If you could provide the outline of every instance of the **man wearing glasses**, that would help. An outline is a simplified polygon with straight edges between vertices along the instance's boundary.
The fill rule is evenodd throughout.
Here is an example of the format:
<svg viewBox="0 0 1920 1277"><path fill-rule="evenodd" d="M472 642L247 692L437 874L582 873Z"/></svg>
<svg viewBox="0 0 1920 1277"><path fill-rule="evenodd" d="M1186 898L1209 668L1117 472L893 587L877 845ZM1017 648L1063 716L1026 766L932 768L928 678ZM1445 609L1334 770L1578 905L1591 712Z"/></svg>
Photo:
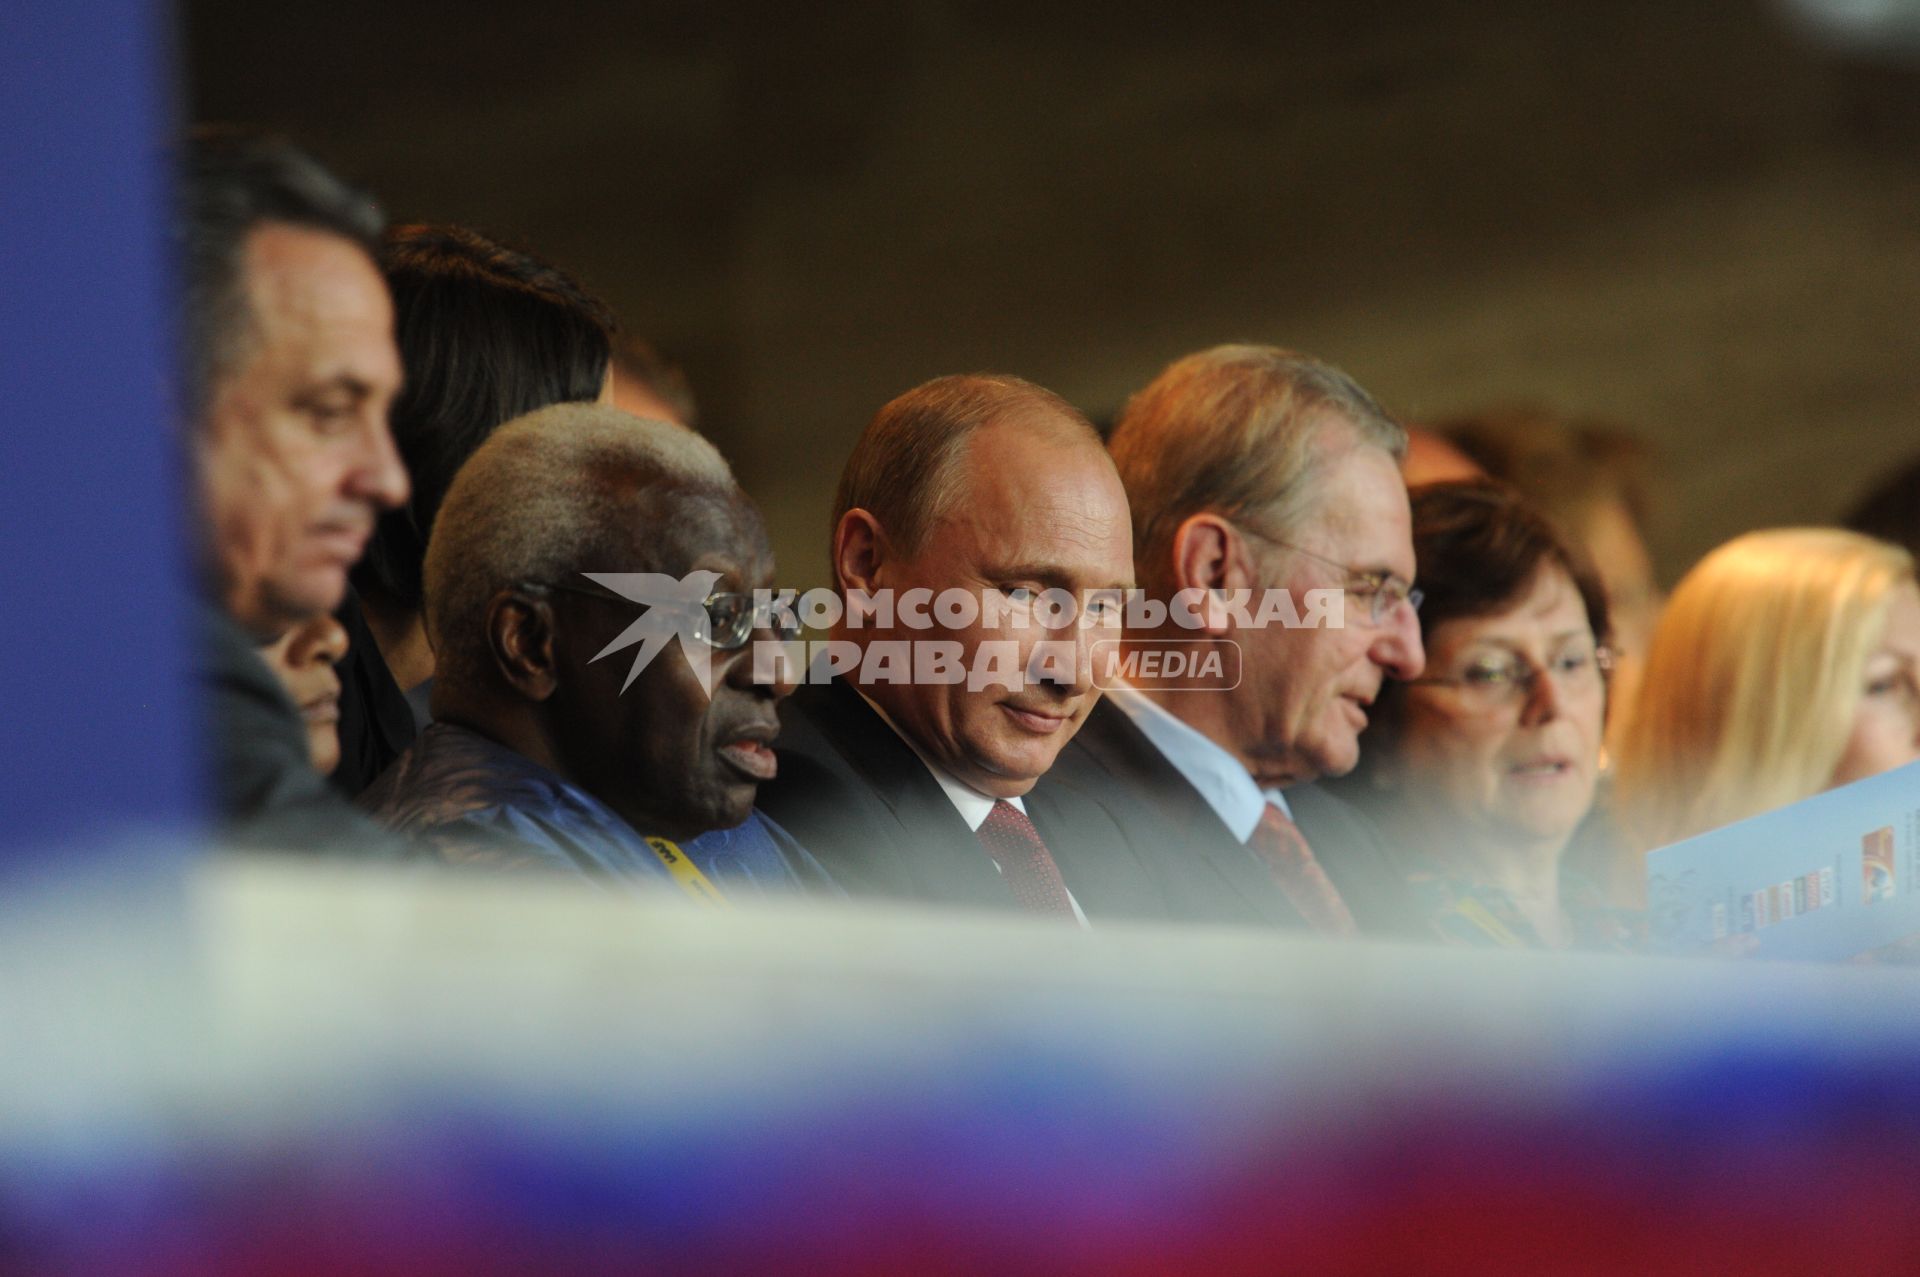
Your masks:
<svg viewBox="0 0 1920 1277"><path fill-rule="evenodd" d="M557 869L612 887L676 887L700 902L834 887L810 855L753 807L759 785L776 773L777 704L792 686L756 680L751 645L796 637L792 614L758 605L754 591L770 590L774 567L762 520L710 443L689 432L597 405L565 404L539 410L500 427L461 468L436 518L424 562L427 633L436 655L432 726L361 798L377 817L455 863Z"/></svg>
<svg viewBox="0 0 1920 1277"><path fill-rule="evenodd" d="M1406 435L1347 375L1308 357L1266 346L1223 346L1180 359L1131 400L1108 442L1132 509L1137 580L1162 615L1130 613L1126 635L1104 668L1107 695L1043 785L1072 784L1098 794L1136 845L1171 852L1177 865L1168 888L1192 918L1308 928L1327 934L1414 929L1407 893L1367 820L1312 783L1353 769L1370 706L1386 678L1416 678L1424 667L1407 494L1397 469Z"/></svg>

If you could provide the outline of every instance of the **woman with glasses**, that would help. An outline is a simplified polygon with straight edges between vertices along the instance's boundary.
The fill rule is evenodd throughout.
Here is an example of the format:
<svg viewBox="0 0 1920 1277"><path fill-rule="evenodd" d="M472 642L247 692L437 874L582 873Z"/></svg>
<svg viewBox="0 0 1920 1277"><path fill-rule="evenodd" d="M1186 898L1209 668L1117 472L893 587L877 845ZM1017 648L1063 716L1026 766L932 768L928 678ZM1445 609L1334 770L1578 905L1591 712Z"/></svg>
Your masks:
<svg viewBox="0 0 1920 1277"><path fill-rule="evenodd" d="M1593 809L1599 776L1609 663L1607 602L1592 567L1509 487L1478 480L1416 487L1410 498L1427 672L1417 680L1383 685L1350 795L1369 806L1408 855L1409 881L1442 941L1469 946L1626 948L1636 941L1632 916L1608 907L1595 887L1562 870L1563 855Z"/></svg>
<svg viewBox="0 0 1920 1277"><path fill-rule="evenodd" d="M1617 791L1623 824L1643 852L1920 759L1920 595L1910 554L1895 546L1837 528L1767 530L1741 536L1708 555L1679 583L1653 636L1643 683L1618 726Z"/></svg>

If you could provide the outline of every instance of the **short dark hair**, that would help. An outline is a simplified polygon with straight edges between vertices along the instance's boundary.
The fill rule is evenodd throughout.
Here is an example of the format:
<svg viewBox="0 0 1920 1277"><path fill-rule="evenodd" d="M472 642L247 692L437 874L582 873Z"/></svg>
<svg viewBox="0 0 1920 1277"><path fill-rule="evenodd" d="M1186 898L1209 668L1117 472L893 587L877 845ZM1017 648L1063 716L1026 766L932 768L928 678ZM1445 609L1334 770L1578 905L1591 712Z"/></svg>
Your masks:
<svg viewBox="0 0 1920 1277"><path fill-rule="evenodd" d="M1425 596L1419 613L1424 632L1447 621L1490 615L1519 600L1545 563L1564 569L1579 592L1593 633L1603 642L1610 634L1609 609L1604 587L1585 555L1558 532L1552 523L1515 488L1495 480L1473 479L1422 485L1411 490L1412 534L1419 586Z"/></svg>
<svg viewBox="0 0 1920 1277"><path fill-rule="evenodd" d="M1056 393L1014 375L981 373L943 376L913 388L885 404L866 427L844 467L833 506L830 540L846 512L859 507L875 515L897 552L914 554L928 532L949 511L956 496L951 479L966 441L976 429L1024 411L1056 419L1068 434L1078 435L1099 448L1099 434L1079 411Z"/></svg>
<svg viewBox="0 0 1920 1277"><path fill-rule="evenodd" d="M1612 633L1605 587L1583 552L1562 536L1548 518L1510 485L1494 480L1474 479L1420 485L1409 492L1418 586L1425 597L1418 612L1424 638L1445 622L1492 615L1518 602L1544 566L1565 570L1578 592L1596 640L1605 643ZM1394 748L1405 709L1405 685L1389 679L1380 687L1362 753L1359 779Z"/></svg>
<svg viewBox="0 0 1920 1277"><path fill-rule="evenodd" d="M396 336L406 380L391 414L392 432L412 483L408 506L384 514L354 577L356 586L416 611L422 604L422 566L433 521L458 469L501 424L545 406L597 400L607 373L614 319L608 309L565 272L525 251L505 246L465 227L409 224L391 231L379 256L396 307Z"/></svg>
<svg viewBox="0 0 1920 1277"><path fill-rule="evenodd" d="M186 399L192 421L198 422L209 405L215 383L236 361L252 322L242 272L244 246L251 231L265 224L287 224L335 234L376 255L385 218L369 195L339 178L310 155L281 137L227 126L208 125L193 130L179 151L174 232L182 285L181 332Z"/></svg>

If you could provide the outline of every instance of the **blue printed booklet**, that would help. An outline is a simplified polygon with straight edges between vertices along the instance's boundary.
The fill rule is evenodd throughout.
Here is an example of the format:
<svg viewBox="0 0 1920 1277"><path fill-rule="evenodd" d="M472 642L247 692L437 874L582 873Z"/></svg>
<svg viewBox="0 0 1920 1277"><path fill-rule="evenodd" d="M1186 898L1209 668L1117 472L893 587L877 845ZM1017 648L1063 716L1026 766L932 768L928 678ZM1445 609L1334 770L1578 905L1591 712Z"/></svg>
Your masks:
<svg viewBox="0 0 1920 1277"><path fill-rule="evenodd" d="M1751 933L1759 956L1813 960L1846 959L1920 932L1920 762L1652 851L1647 858L1650 922L1655 945L1676 952L1705 949L1730 936Z"/></svg>

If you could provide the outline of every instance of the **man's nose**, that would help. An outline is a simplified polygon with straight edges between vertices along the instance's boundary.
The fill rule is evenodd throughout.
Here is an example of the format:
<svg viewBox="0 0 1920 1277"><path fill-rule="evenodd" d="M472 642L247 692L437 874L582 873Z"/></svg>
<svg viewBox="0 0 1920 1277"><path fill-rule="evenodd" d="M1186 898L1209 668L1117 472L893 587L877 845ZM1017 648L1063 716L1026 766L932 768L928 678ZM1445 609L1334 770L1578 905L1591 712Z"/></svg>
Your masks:
<svg viewBox="0 0 1920 1277"><path fill-rule="evenodd" d="M1425 655L1418 616L1410 605L1404 603L1395 608L1393 614L1381 628L1369 653L1373 661L1391 677L1404 681L1409 681L1420 676L1425 667Z"/></svg>
<svg viewBox="0 0 1920 1277"><path fill-rule="evenodd" d="M1053 650L1063 659L1070 653L1071 660L1057 659L1041 669L1042 680L1067 695L1078 696L1087 694L1093 687L1093 645L1103 638L1116 637L1113 633L1101 626L1084 624L1076 621L1070 628L1048 631L1046 641L1060 645Z"/></svg>
<svg viewBox="0 0 1920 1277"><path fill-rule="evenodd" d="M384 509L397 509L406 502L410 493L410 482L384 415L380 414L370 419L365 432L361 456L350 478L354 495Z"/></svg>
<svg viewBox="0 0 1920 1277"><path fill-rule="evenodd" d="M803 639L784 643L770 624L756 627L747 645L735 652L718 654L730 660L725 676L727 683L735 688L778 701L790 695L804 676L806 651Z"/></svg>

